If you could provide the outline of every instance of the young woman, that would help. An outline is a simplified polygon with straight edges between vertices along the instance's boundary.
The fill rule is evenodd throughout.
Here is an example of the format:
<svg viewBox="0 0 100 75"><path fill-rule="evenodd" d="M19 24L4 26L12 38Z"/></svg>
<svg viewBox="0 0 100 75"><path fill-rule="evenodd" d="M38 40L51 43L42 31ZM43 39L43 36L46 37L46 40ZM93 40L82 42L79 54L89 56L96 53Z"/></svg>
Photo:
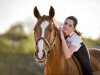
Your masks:
<svg viewBox="0 0 100 75"><path fill-rule="evenodd" d="M69 59L71 56L72 55L74 54L79 61L82 67L84 74L85 75L93 75L91 66L89 58L89 56L86 45L84 44L81 38L81 33L76 30L77 20L74 16L69 16L69 18L68 16L64 22L64 24L62 28L60 26L60 32L62 43L63 49L66 59Z"/></svg>

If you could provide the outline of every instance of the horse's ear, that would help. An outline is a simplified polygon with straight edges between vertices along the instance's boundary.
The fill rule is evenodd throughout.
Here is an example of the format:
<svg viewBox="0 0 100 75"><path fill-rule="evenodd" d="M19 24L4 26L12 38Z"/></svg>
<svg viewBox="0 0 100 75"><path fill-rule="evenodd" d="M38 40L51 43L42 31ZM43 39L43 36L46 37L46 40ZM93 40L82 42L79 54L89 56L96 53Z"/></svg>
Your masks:
<svg viewBox="0 0 100 75"><path fill-rule="evenodd" d="M37 6L35 6L34 11L34 15L38 20L41 16L37 8Z"/></svg>
<svg viewBox="0 0 100 75"><path fill-rule="evenodd" d="M54 8L51 6L50 5L49 15L52 19L53 18L55 14Z"/></svg>

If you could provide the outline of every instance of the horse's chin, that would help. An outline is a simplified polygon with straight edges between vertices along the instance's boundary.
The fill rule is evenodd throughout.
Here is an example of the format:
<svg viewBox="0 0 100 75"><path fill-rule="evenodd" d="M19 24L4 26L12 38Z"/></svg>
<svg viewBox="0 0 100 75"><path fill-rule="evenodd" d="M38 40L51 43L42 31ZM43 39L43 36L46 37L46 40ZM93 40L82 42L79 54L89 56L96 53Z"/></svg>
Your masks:
<svg viewBox="0 0 100 75"><path fill-rule="evenodd" d="M37 62L40 63L45 63L46 60L42 60L38 59L40 60L36 59Z"/></svg>

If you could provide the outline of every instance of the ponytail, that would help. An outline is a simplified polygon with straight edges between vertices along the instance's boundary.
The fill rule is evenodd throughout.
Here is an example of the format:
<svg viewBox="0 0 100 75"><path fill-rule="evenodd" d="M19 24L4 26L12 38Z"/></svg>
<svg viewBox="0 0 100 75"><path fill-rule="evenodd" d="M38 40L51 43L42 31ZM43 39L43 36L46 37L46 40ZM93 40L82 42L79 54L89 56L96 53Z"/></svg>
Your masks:
<svg viewBox="0 0 100 75"><path fill-rule="evenodd" d="M83 34L81 32L75 29L74 31L77 35L81 36Z"/></svg>

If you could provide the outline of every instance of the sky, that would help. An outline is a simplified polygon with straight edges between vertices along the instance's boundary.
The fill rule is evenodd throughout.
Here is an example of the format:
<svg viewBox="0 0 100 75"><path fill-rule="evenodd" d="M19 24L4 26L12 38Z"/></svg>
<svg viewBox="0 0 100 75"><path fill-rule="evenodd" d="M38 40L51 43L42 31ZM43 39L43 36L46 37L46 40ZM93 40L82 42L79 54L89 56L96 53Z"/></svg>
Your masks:
<svg viewBox="0 0 100 75"><path fill-rule="evenodd" d="M0 33L3 33L8 30L11 26L12 25L15 23L19 21L24 21L30 18L32 18L36 23L36 19L33 14L33 10L36 5L39 11L40 11L41 15L48 15L48 13L51 5L52 6L53 6L55 10L55 16L54 18L58 21L62 23L64 22L64 21L67 17L72 15L76 17L78 20L77 30L78 30L83 33L83 36L88 37L94 39L98 38L100 35L100 0L0 0Z"/></svg>

